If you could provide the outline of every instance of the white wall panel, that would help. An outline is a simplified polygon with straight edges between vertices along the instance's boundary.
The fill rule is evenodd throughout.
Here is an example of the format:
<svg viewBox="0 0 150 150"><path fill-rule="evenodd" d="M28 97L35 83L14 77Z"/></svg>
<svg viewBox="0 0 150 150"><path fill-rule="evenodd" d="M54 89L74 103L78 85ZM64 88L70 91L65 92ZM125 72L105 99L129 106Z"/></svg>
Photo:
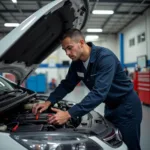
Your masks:
<svg viewBox="0 0 150 150"><path fill-rule="evenodd" d="M130 63L135 62L137 61L137 57L143 55L148 55L149 60L150 58L150 26L150 9L148 9L143 15L139 17L123 30L122 32L124 35L124 59L125 63ZM146 36L146 40L144 42L138 43L137 38L137 36L145 31ZM131 47L129 45L129 40L133 38L135 38L135 45Z"/></svg>
<svg viewBox="0 0 150 150"><path fill-rule="evenodd" d="M99 39L101 40L93 42L96 46L101 46L109 49L114 52L115 55L116 53L117 57L119 57L118 53L119 55L118 50L119 52L117 41L117 37L114 33L114 35L102 35L101 37L101 34Z"/></svg>

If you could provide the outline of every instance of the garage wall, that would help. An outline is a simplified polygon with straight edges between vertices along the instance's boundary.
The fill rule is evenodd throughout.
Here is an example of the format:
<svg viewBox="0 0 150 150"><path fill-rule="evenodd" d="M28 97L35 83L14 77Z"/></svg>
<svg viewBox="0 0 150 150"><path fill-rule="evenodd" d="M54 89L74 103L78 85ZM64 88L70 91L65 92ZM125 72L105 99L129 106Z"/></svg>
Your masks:
<svg viewBox="0 0 150 150"><path fill-rule="evenodd" d="M144 32L145 33L146 31L145 26L146 28L145 20L144 16L142 17L141 17L137 20L124 31L124 44L125 48L124 49L124 59L125 63L127 63L136 62L137 58L137 56L144 55L146 54L146 41L142 42L143 43L138 43L137 39L138 35ZM129 44L129 40L131 39L134 38L135 40L135 45L130 47Z"/></svg>
<svg viewBox="0 0 150 150"><path fill-rule="evenodd" d="M59 47L58 51L57 55L58 53L57 57L58 55L58 64L62 64L62 61L69 61L71 64L71 59L67 56L64 50L60 47ZM58 77L57 80L59 84L61 80L65 78L68 71L69 67L57 67L57 71L58 69L57 74L58 72L57 77Z"/></svg>
<svg viewBox="0 0 150 150"><path fill-rule="evenodd" d="M57 81L57 84L59 84L62 79L64 79L68 71L68 67L63 67L62 65L62 61L67 60L71 62L71 60L66 56L65 51L60 48L62 47L60 47L46 59L38 66L40 67L35 70L36 73L43 73L47 75L48 82L50 82L54 77Z"/></svg>
<svg viewBox="0 0 150 150"><path fill-rule="evenodd" d="M134 69L134 67L137 61L137 57L143 55L147 55L149 60L150 58L150 25L150 9L148 9L143 15L139 17L133 22L124 29L121 33L125 34L124 35L124 62L126 66L130 67L130 70L133 71ZM138 43L138 38L137 40L138 35L143 34L141 33L145 33L146 37L145 35L146 40L144 42ZM134 38L135 40L135 45L130 47L129 44L129 40L131 39Z"/></svg>
<svg viewBox="0 0 150 150"><path fill-rule="evenodd" d="M109 35L103 35L101 36L100 34L100 40L92 43L96 44L94 45L105 47L109 49L114 52L117 57L119 57L119 51L117 41L118 43L117 39L117 35L115 34L111 34Z"/></svg>
<svg viewBox="0 0 150 150"><path fill-rule="evenodd" d="M149 61L150 59L150 7L146 12L146 28L147 26L146 31L147 35L146 33L146 40L147 38L146 42L146 45L148 56Z"/></svg>
<svg viewBox="0 0 150 150"><path fill-rule="evenodd" d="M54 79L58 78L58 70L56 66L57 62L58 62L58 58L57 55L58 51L56 51L52 54L39 65L39 69L38 67L35 71L37 73L42 73L47 75L48 82L49 82L53 79L51 78L56 78Z"/></svg>

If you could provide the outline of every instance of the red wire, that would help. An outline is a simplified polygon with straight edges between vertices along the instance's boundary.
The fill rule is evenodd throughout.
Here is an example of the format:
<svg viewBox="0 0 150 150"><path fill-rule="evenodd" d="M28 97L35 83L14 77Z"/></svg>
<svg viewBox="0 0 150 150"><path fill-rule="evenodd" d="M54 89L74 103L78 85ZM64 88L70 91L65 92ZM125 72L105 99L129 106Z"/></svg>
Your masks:
<svg viewBox="0 0 150 150"><path fill-rule="evenodd" d="M15 125L12 129L13 132L15 132L18 128L19 127L19 123L16 124L18 125Z"/></svg>
<svg viewBox="0 0 150 150"><path fill-rule="evenodd" d="M38 120L39 119L39 115L41 114L37 113L35 119Z"/></svg>

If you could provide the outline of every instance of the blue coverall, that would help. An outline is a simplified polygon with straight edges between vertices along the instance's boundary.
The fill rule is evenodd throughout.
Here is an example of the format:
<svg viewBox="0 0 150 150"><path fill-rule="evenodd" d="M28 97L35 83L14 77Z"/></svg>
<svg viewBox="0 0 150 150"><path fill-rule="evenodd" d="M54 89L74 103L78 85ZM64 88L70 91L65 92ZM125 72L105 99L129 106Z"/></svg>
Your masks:
<svg viewBox="0 0 150 150"><path fill-rule="evenodd" d="M121 132L123 137L123 141L127 144L129 150L140 150L140 126L142 119L142 110L140 101L137 95L133 89L133 85L130 80L126 75L121 66L120 62L113 52L103 47L99 47L94 45L94 44L90 42L86 44L88 44L91 48L90 58L89 63L87 70L85 68L82 61L78 60L72 62L65 80L62 80L60 84L53 93L51 93L48 99L50 100L52 104L53 104L62 99L75 88L76 85L82 80L89 89L90 91L88 95L79 103L74 106L70 109L68 111L72 117L76 117L85 115L91 111L101 103L105 103L105 117L115 125Z"/></svg>

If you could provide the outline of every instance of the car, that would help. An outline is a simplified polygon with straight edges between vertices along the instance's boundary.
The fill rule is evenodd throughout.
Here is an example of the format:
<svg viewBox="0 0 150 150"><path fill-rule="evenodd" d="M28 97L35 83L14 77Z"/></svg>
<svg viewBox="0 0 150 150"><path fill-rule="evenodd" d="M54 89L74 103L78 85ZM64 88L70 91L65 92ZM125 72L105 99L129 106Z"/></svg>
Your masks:
<svg viewBox="0 0 150 150"><path fill-rule="evenodd" d="M47 124L47 117L55 114L50 108L40 114L34 115L32 112L33 105L39 103L44 103L48 96L41 95L23 87L21 85L30 75L46 57L52 53L60 44L59 40L65 31L72 28L82 29L87 21L89 13L88 4L88 0L58 0L50 3L40 9L29 17L7 35L0 41L0 73L8 72L14 74L16 78L16 82L15 83L1 76L0 79L0 137L1 141L0 148L2 150L17 150L61 150L115 150L128 150L122 139L120 131L116 128L100 114L94 110L82 117L72 118L63 125L59 125ZM76 104L74 102L63 100L59 100L53 107L63 110L67 110Z"/></svg>

